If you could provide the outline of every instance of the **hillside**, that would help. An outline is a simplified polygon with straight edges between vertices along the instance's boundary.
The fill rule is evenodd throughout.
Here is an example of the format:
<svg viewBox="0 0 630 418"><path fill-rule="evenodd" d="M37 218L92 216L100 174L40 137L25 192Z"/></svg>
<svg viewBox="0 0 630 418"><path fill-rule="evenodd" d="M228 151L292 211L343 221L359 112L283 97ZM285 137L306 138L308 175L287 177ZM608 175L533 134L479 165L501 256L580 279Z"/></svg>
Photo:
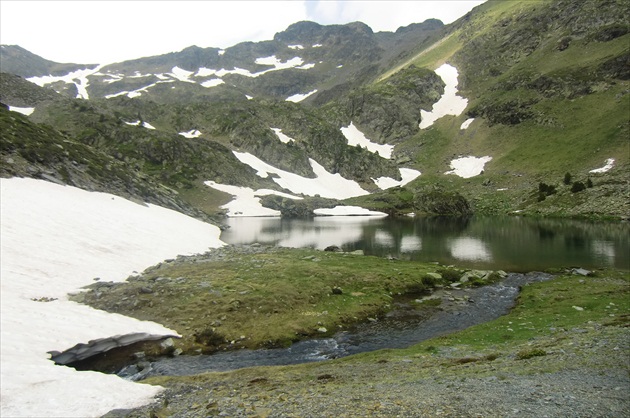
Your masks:
<svg viewBox="0 0 630 418"><path fill-rule="evenodd" d="M3 46L3 67L31 82L25 84L3 74L0 98L8 106L33 108L28 118L35 124L44 124L68 138L114 158L134 174L178 192L180 198L210 216L219 216L230 197L203 184L208 182L309 196L308 191L287 189L280 180L283 174L259 175L261 163L274 167L266 172L292 173L307 179L317 178L315 163L331 174L338 174L362 188L360 193L346 193L347 203L392 213L513 213L600 218L629 218L628 178L630 173L628 73L629 37L624 4L620 1L587 1L579 3L561 0L538 2L487 2L449 26L433 20L392 31L375 33L363 23L324 26L311 22L297 22L267 42L245 42L225 49L190 47L179 52L103 66L76 66L71 74L52 73L51 66L31 57L32 67L23 66L25 53L15 46ZM440 102L459 101L458 109L443 116ZM256 168L233 152L257 158ZM6 158L5 175L18 172Z"/></svg>

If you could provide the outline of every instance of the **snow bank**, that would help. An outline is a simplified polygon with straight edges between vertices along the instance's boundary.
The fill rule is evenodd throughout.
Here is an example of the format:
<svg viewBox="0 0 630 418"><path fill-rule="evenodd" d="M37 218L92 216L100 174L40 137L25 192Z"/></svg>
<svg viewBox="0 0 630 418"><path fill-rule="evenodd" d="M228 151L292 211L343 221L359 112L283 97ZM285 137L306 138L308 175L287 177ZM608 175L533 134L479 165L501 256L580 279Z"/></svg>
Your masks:
<svg viewBox="0 0 630 418"><path fill-rule="evenodd" d="M601 167L602 168L595 169L588 171L591 173L603 173L609 171L614 165L615 160L611 158L610 158L606 160L606 162L605 166Z"/></svg>
<svg viewBox="0 0 630 418"><path fill-rule="evenodd" d="M52 76L52 75L37 77L32 77L25 79L42 87L46 85L61 81L70 84L74 84L77 89L77 94L76 98L89 99L87 88L89 84L87 77L98 72L102 68L102 64L92 69L83 69L72 72L64 76Z"/></svg>
<svg viewBox="0 0 630 418"><path fill-rule="evenodd" d="M353 146L359 145L359 146L364 148L373 153L378 153L382 158L390 159L394 148L393 145L375 143L370 140L351 122L348 127L342 127L341 131L348 141L348 145Z"/></svg>
<svg viewBox="0 0 630 418"><path fill-rule="evenodd" d="M126 381L116 376L93 372L80 372L67 367L54 365L47 352L53 350L62 351L82 342L110 336L144 332L153 335L167 335L176 333L158 324L96 310L67 300L66 294L92 282L97 277L104 281L121 281L134 272L180 254L198 253L221 245L218 228L173 211L152 205L140 205L110 194L90 192L33 179L0 179L1 196L1 295L0 316L2 377L0 416L23 417L45 416L74 417L100 416L112 409L137 407L150 401L160 388Z"/></svg>
<svg viewBox="0 0 630 418"><path fill-rule="evenodd" d="M303 101L305 99L313 94L317 92L317 89L314 90L308 93L302 94L297 94L290 96L285 99L285 101L295 102L295 103Z"/></svg>
<svg viewBox="0 0 630 418"><path fill-rule="evenodd" d="M466 130L474 120L474 118L469 118L461 124L460 129L462 130Z"/></svg>
<svg viewBox="0 0 630 418"><path fill-rule="evenodd" d="M240 161L258 171L257 173L260 177L265 178L271 173L278 175L272 180L285 189L289 190L293 193L311 196L319 195L327 198L342 199L369 194L370 193L361 188L357 182L343 178L340 174L332 174L328 172L319 164L314 159L309 159L312 169L316 176L315 178L308 178L276 168L266 163L249 153L241 153L234 151L233 153Z"/></svg>
<svg viewBox="0 0 630 418"><path fill-rule="evenodd" d="M421 175L421 172L417 170L406 168L400 168L399 171L401 175L401 180L399 181L389 177L380 177L376 179L372 179L379 188L383 190L399 186L403 186L407 184L415 179Z"/></svg>
<svg viewBox="0 0 630 418"><path fill-rule="evenodd" d="M220 184L213 181L207 181L203 183L217 190L233 195L234 200L220 207L228 210L227 216L232 217L261 217L272 216L277 217L281 215L280 211L264 207L261 203L259 196L264 196L272 194L293 199L301 200L303 198L268 189L260 189L255 192L252 188Z"/></svg>
<svg viewBox="0 0 630 418"><path fill-rule="evenodd" d="M333 208L322 208L314 210L314 214L322 216L387 216L387 214L382 212L376 211L372 211L361 207L355 206L336 206Z"/></svg>
<svg viewBox="0 0 630 418"><path fill-rule="evenodd" d="M421 110L421 121L419 125L420 130L431 126L435 121L444 116L449 115L459 116L467 106L468 102L467 99L457 95L458 73L456 68L448 64L444 64L434 71L440 76L446 85L442 97L433 105L431 113Z"/></svg>
<svg viewBox="0 0 630 418"><path fill-rule="evenodd" d="M26 116L28 116L32 114L34 112L35 108L31 107L21 107L9 106L9 110L12 111L20 113Z"/></svg>
<svg viewBox="0 0 630 418"><path fill-rule="evenodd" d="M492 157L487 156L481 157L477 157L470 156L466 157L462 157L451 161L450 166L452 170L445 173L446 174L454 174L463 178L470 178L479 175L484 169L486 163L492 160Z"/></svg>
<svg viewBox="0 0 630 418"><path fill-rule="evenodd" d="M286 135L281 132L281 129L277 128L271 128L275 133L277 135L281 142L286 143L293 142L296 141L292 138Z"/></svg>
<svg viewBox="0 0 630 418"><path fill-rule="evenodd" d="M194 129L186 132L180 132L179 135L183 136L190 139L199 137L202 133L198 130Z"/></svg>

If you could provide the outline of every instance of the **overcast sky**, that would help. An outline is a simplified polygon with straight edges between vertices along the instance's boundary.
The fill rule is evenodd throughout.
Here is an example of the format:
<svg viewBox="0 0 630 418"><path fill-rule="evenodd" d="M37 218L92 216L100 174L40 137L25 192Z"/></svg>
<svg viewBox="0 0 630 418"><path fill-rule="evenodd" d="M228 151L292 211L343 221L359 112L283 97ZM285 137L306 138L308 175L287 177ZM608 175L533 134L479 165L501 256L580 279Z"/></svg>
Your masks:
<svg viewBox="0 0 630 418"><path fill-rule="evenodd" d="M323 24L342 24L360 20L376 31L394 31L399 27L434 18L450 23L485 1L481 0L404 1L296 0L273 1L38 1L0 0L0 44L18 45L42 57L56 62L97 63L103 64L178 51L192 45L225 48L244 41L259 41L272 39L275 33L285 30L291 24L305 19Z"/></svg>

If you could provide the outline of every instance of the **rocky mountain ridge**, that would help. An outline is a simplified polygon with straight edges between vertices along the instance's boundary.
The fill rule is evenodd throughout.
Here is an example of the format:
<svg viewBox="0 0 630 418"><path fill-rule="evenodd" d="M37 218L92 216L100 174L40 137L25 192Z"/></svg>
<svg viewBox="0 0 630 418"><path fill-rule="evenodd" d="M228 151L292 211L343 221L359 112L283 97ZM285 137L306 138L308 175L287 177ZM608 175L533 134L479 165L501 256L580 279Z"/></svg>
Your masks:
<svg viewBox="0 0 630 418"><path fill-rule="evenodd" d="M10 53L15 47L2 46L2 65L28 81L3 73L0 88L0 101L15 109L20 106L32 109L27 123L46 124L64 136L110 156L147 180L177 191L190 205L213 216L221 213L220 204L230 198L209 195L204 181L290 192L279 185L277 174L262 176L257 168L242 162L234 152L250 154L271 167L311 179L316 177L311 160L328 172L356 182L369 196L352 198L366 207L392 213L425 212L425 208L464 207L476 213L525 213L546 215L626 218L630 215L627 175L630 169L628 146L628 32L621 1L575 3L558 0L535 3L488 1L449 26L433 20L378 34L362 23L323 26L312 22L298 22L265 42L245 42L226 49L190 47L179 52L103 66L68 67L69 74L52 73L40 58L26 71ZM465 108L420 128L423 118L449 94L466 99ZM4 176L22 171L12 168L14 149L3 148ZM434 71L446 62L455 72L454 86ZM572 174L573 182L592 185L577 191L562 181L565 172ZM380 154L349 137L350 131L382 149ZM461 175L457 164L475 164L472 174ZM401 170L413 170L422 175L404 181ZM555 193L541 193L540 184L553 185ZM443 204L451 198L466 205ZM605 171L598 170L611 159L613 163Z"/></svg>

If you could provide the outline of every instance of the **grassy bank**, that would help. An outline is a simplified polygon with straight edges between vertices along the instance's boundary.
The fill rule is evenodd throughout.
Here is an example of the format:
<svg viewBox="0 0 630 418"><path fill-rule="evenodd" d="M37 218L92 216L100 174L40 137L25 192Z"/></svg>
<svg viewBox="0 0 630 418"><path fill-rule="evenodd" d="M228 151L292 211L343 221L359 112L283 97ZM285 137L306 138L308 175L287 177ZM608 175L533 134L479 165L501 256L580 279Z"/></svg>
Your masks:
<svg viewBox="0 0 630 418"><path fill-rule="evenodd" d="M340 416L535 416L539 414L562 413L569 404L576 416L623 414L630 407L627 395L630 366L628 361L630 313L630 273L615 271L597 271L593 276L559 275L553 280L529 285L523 288L516 307L506 316L447 336L435 338L403 350L384 350L318 363L278 367L257 367L222 373L209 373L195 376L151 378L146 383L163 385L168 389L155 404L132 411L119 411L109 416L214 416L222 413L231 416L317 416L322 413L334 413ZM527 411L518 410L526 405Z"/></svg>
<svg viewBox="0 0 630 418"><path fill-rule="evenodd" d="M449 270L436 264L426 264L345 253L304 249L252 247L230 247L214 250L204 255L178 258L153 267L123 283L95 283L90 291L74 296L76 300L107 311L158 322L180 333L184 337L175 343L185 352L209 352L225 348L250 348L287 346L295 341L316 335L330 335L342 328L370 318L376 318L391 308L391 303L397 295L422 295L436 285L458 279Z"/></svg>

